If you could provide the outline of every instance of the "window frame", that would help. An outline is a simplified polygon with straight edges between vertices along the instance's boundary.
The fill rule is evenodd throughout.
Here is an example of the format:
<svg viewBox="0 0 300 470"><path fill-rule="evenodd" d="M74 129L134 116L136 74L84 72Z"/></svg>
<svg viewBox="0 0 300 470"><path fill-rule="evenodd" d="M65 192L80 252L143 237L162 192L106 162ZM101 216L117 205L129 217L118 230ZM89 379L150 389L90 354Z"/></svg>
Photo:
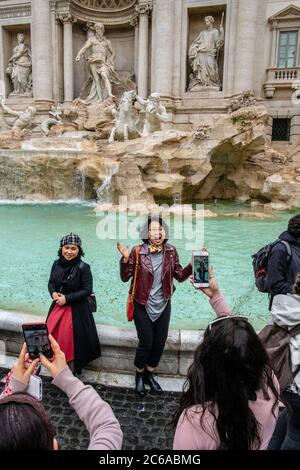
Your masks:
<svg viewBox="0 0 300 470"><path fill-rule="evenodd" d="M289 30L284 30L280 29L278 35L278 41L277 62L277 68L290 68L297 67L299 62L299 29ZM296 33L295 53L294 56L294 64L292 65L288 65L288 59L289 61L288 52L288 48L293 45L290 44L289 41L291 33ZM281 66L280 63L281 59L280 54L280 48L283 47L280 40L283 36L283 34L286 34L287 39L287 43L285 46L285 65Z"/></svg>
<svg viewBox="0 0 300 470"><path fill-rule="evenodd" d="M292 122L292 118L290 117L272 117L272 127L271 142L291 142L291 138ZM278 121L279 120L284 120L288 121L288 139L283 139L277 140L279 139L273 139L274 125L274 121Z"/></svg>

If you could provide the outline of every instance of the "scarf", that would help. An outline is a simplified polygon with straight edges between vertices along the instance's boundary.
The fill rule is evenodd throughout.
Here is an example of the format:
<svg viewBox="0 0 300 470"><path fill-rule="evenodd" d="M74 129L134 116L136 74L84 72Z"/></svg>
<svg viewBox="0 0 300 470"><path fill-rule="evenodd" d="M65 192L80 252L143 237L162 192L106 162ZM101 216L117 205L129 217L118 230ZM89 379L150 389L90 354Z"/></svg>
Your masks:
<svg viewBox="0 0 300 470"><path fill-rule="evenodd" d="M72 292L74 288L78 287L79 277L79 271L78 266L82 258L79 256L71 260L67 260L61 255L57 264L62 268L62 270L56 281L56 282L59 287L60 292L67 293Z"/></svg>
<svg viewBox="0 0 300 470"><path fill-rule="evenodd" d="M149 243L149 251L151 254L154 253L159 253L163 251L163 246L157 246L153 245L150 241Z"/></svg>

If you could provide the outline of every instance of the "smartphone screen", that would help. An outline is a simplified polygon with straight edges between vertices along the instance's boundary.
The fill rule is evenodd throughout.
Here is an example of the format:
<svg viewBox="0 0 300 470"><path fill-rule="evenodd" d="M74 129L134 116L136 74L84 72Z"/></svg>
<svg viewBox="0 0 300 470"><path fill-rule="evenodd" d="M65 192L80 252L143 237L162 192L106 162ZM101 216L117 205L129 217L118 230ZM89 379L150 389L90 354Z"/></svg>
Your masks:
<svg viewBox="0 0 300 470"><path fill-rule="evenodd" d="M209 272L208 268L209 264L209 257L208 253L206 254L196 254L192 257L194 258L193 267L194 272L193 273L194 280L194 284L199 284L203 285L204 284L208 285L209 283Z"/></svg>
<svg viewBox="0 0 300 470"><path fill-rule="evenodd" d="M48 337L48 329L46 323L36 323L34 324L26 324L22 325L23 332L29 355L33 359L38 358L41 353L48 358L51 358L53 355L52 349Z"/></svg>

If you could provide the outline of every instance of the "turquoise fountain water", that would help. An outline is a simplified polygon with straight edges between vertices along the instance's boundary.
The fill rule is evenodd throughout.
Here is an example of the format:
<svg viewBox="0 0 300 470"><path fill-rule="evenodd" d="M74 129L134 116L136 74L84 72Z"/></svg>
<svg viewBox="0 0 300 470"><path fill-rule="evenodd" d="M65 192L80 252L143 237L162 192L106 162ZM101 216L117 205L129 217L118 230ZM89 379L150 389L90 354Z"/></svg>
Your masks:
<svg viewBox="0 0 300 470"><path fill-rule="evenodd" d="M1 265L0 270L0 308L42 315L46 317L50 302L47 285L50 270L56 255L60 238L65 234L72 231L80 234L84 242L85 260L91 265L94 278L94 286L98 301L98 311L95 316L97 323L126 327L134 327L126 321L125 306L129 284L121 283L119 276L119 254L116 248L116 240L98 240L96 233L96 228L99 221L93 206L76 204L42 204L38 205L4 204L0 206ZM251 262L251 255L264 244L274 239L286 228L287 222L293 213L278 213L276 220L255 220L257 219L220 217L205 220L205 243L211 254L211 259L221 288L224 292L229 303L236 313L248 315L256 328L262 327L268 319L268 303L267 296L258 292L254 287ZM203 328L214 317L206 298L192 288L188 281L183 284L176 283L177 289L173 297L171 327L189 329ZM191 254L184 249L184 240L174 242L179 252L182 266L189 262ZM231 204L217 206L218 211L231 211L241 208ZM128 242L131 246L138 240Z"/></svg>

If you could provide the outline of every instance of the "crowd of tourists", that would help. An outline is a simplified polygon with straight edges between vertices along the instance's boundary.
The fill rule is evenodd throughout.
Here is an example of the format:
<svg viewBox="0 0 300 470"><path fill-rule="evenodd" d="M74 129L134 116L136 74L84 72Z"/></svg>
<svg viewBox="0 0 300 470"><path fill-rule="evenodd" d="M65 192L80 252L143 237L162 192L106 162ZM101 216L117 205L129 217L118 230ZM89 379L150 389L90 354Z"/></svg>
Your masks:
<svg viewBox="0 0 300 470"><path fill-rule="evenodd" d="M208 285L204 287L191 286L207 297L216 317L206 328L201 342L195 351L173 421L175 432L173 446L174 450L300 450L300 334L290 335L300 321L300 214L290 220L286 231L266 250L267 269L258 269L256 279L257 284L265 277L270 309L270 328L276 327L287 345L279 367L271 356L262 335L256 333L247 316L234 315L226 300L226 295L220 289L214 271L209 267ZM49 357L41 353L35 360L31 359L25 342L17 362L8 376L0 401L0 450L35 449L58 450L59 446L54 427L42 404L27 392L31 376L37 373L39 364L43 365L53 377L53 384L66 393L72 406L90 434L89 450L118 450L122 448L123 436L122 429L109 404L103 401L91 385L86 385L79 379L82 368L102 354L93 314L96 308L96 300L93 291L93 278L90 266L81 259L84 255L81 238L72 232L61 239L57 258L52 265L48 287L52 301L46 321L53 355ZM123 282L131 281L128 303L132 302L132 318L136 328L138 343L134 360L135 372L135 393L144 398L148 385L155 401L155 395L164 393L155 374L167 341L171 311L171 297L175 290L174 280L182 282L192 278L193 271L192 262L182 268L176 247L169 243L169 227L160 217L149 217L141 231L142 243L130 249L118 243L117 248L120 253L120 277ZM290 333L289 343L285 341Z"/></svg>

